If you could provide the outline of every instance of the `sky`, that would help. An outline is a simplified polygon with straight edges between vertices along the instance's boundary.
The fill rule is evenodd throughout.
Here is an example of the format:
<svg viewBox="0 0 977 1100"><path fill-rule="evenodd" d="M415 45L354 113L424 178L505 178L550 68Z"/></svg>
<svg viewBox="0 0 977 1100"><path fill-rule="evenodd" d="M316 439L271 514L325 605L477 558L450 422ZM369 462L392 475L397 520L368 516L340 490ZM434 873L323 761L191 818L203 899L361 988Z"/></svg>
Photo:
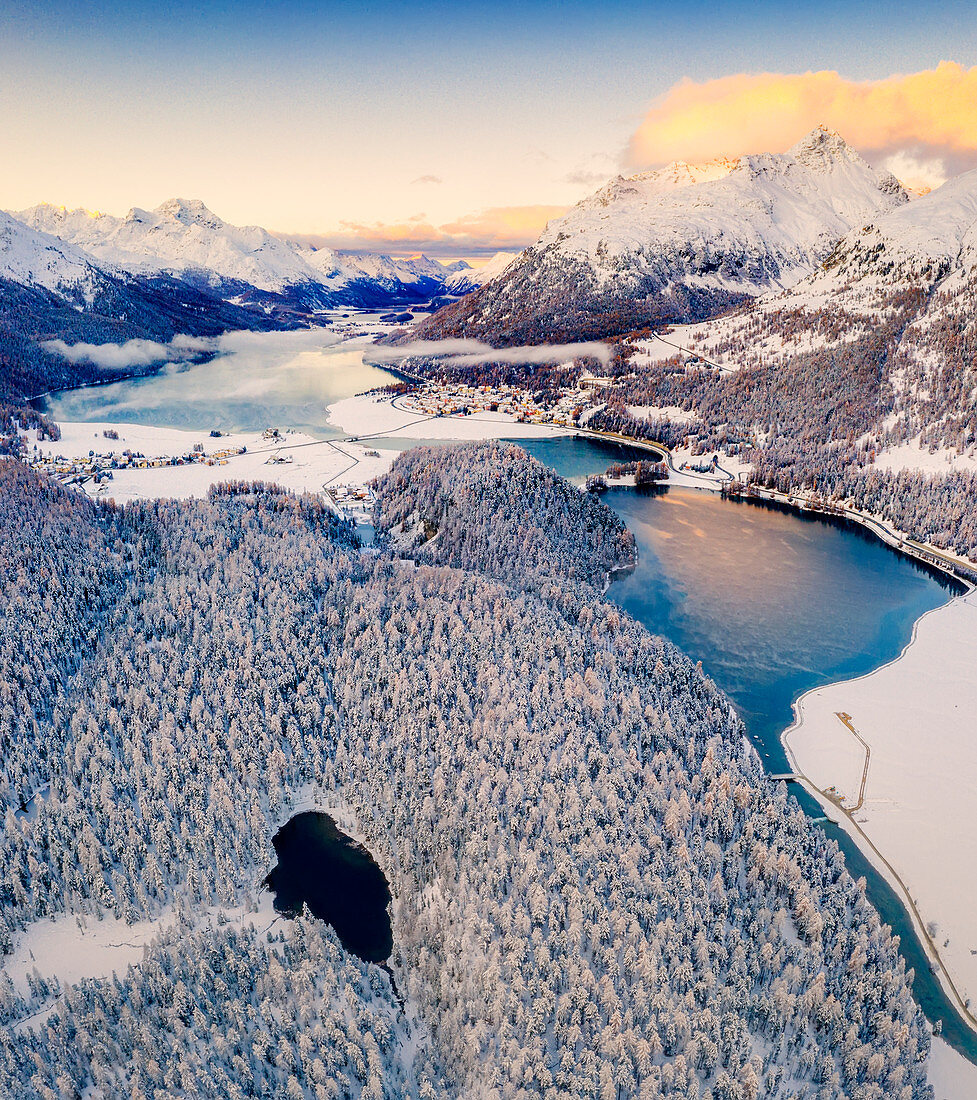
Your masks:
<svg viewBox="0 0 977 1100"><path fill-rule="evenodd" d="M199 198L224 219L335 246L432 255L475 255L528 245L547 222L614 175L651 168L671 161L785 149L821 121L838 129L874 164L885 164L920 187L977 164L977 0L878 4L821 0L657 3L481 0L347 3L107 0L0 0L0 102L5 151L0 161L0 207L15 210L43 201L122 214L132 207L152 208L170 197Z"/></svg>

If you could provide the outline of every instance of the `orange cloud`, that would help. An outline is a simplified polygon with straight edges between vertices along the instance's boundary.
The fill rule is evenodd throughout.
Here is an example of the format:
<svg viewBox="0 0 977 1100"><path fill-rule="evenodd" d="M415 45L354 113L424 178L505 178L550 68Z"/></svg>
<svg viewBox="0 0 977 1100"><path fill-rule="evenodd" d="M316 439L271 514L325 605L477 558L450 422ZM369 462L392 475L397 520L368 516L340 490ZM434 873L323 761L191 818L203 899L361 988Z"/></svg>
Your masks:
<svg viewBox="0 0 977 1100"><path fill-rule="evenodd" d="M955 62L943 61L934 69L877 80L850 81L833 70L793 74L764 73L734 75L699 83L686 79L674 86L653 105L629 143L625 158L632 168L644 168L676 160L701 161L720 156L786 149L818 123L838 130L850 144L869 155L923 157L931 164L935 157L957 172L977 163L977 67L965 69Z"/></svg>
<svg viewBox="0 0 977 1100"><path fill-rule="evenodd" d="M287 239L317 246L408 254L423 252L434 255L460 255L521 250L536 240L548 221L565 213L566 206L529 205L489 208L437 226L421 215L399 222L354 223L343 222L339 231L331 234L313 235L287 235Z"/></svg>

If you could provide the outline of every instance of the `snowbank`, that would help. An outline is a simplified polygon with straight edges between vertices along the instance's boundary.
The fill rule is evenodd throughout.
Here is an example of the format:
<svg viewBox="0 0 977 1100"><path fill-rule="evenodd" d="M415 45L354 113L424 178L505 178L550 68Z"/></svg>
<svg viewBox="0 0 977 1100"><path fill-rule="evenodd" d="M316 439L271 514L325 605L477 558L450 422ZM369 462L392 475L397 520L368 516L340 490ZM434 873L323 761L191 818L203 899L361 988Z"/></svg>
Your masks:
<svg viewBox="0 0 977 1100"><path fill-rule="evenodd" d="M929 1063L929 1082L934 1087L935 1100L970 1100L977 1095L977 1067L959 1054L944 1041L938 1037L933 1038Z"/></svg>

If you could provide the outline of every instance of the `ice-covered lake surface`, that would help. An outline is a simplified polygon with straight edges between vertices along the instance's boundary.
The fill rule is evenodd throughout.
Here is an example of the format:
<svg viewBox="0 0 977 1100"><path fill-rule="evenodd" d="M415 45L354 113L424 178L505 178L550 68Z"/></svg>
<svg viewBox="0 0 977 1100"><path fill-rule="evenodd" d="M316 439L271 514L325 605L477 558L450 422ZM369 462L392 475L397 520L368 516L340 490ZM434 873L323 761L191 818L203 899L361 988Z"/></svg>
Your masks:
<svg viewBox="0 0 977 1100"><path fill-rule="evenodd" d="M143 424L195 430L249 431L274 426L295 428L326 439L347 434L326 422L326 408L332 403L395 381L392 374L364 362L364 351L370 347L370 337L350 337L326 328L279 333L230 333L221 339L221 352L204 364L172 363L155 375L61 392L45 398L44 409L56 421L90 421Z"/></svg>

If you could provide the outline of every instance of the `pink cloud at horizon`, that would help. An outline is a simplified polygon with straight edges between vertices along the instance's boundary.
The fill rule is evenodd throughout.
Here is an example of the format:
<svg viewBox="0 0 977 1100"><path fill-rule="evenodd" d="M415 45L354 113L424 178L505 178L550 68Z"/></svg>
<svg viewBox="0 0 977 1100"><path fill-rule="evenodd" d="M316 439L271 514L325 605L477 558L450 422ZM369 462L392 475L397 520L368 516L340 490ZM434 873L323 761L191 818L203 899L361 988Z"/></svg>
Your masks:
<svg viewBox="0 0 977 1100"><path fill-rule="evenodd" d="M735 74L701 82L683 79L654 102L628 144L623 160L631 172L679 160L695 162L759 152L785 150L819 123L836 130L871 161L887 166L913 187L934 187L950 176L977 165L977 66L967 69L954 62L944 61L932 69L875 80L852 81L831 70L793 74L775 73Z"/></svg>

